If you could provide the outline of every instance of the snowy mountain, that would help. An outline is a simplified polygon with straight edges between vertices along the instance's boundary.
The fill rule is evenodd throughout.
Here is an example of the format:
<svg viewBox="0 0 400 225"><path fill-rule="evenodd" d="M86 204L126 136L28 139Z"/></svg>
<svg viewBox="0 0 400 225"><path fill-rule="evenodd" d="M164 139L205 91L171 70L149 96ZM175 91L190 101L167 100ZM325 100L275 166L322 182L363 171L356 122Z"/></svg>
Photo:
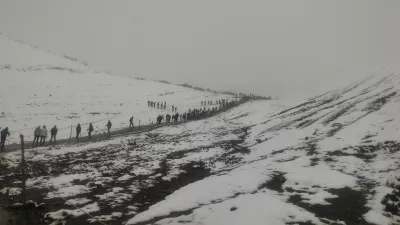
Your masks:
<svg viewBox="0 0 400 225"><path fill-rule="evenodd" d="M78 63L14 41L0 35L0 96L0 128L8 126L12 135L10 142L17 142L19 138L19 133L23 133L29 140L33 139L34 127L46 125L48 129L55 125L59 126L60 138L67 138L70 134L70 125L76 126L79 122L85 128L91 121L95 127L95 132L104 132L106 123L110 119L113 123L113 129L129 126L129 118L133 115L135 124L149 124L160 114L171 112L171 105L178 107L178 111L182 112L194 107L200 107L201 101L215 100L223 98L232 98L232 96L222 95L199 91L174 85L110 75L92 70ZM150 108L146 105L148 100L159 102L167 102L168 110L159 110L155 108Z"/></svg>
<svg viewBox="0 0 400 225"><path fill-rule="evenodd" d="M29 166L28 198L38 203L45 203L47 208L37 215L43 223L92 224L239 224L269 224L274 225L297 224L375 224L380 225L399 224L399 192L400 144L397 132L400 128L399 106L400 75L376 75L303 101L253 101L207 119L161 127L151 131L117 137L101 142L43 148L29 149L25 152ZM81 101L103 113L121 113L121 123L133 111L158 114L157 109L148 109L143 100L161 98L182 108L195 105L209 94L173 86L143 81L136 85L139 81L88 72L83 73L60 71L56 81L68 82L64 75L76 78L62 88L66 93L55 91L55 85L48 85L34 84L37 88L25 93L40 95L38 108L32 108L6 100L9 107L14 107L14 112L37 110L38 114L50 109L57 114L69 109L68 113L75 112L83 119L90 117L85 113L96 111L89 109L80 111ZM0 155L0 202L15 202L21 191L18 173L14 173L20 162L20 152L10 152ZM81 90L86 91L63 100L75 105L68 108L67 104L58 104L49 97L50 90L56 95L68 96ZM5 73L23 77L23 71L7 69ZM46 74L49 78L54 71L47 69L31 76ZM38 115L31 119L34 126L42 116ZM138 104L131 94L142 97ZM18 84L15 80L13 85L6 85L18 89ZM84 88L96 79L96 85ZM21 96L17 101L24 102L26 97ZM170 91L175 94L159 96ZM43 106L42 97L49 102ZM119 92L113 87L117 83ZM207 96L213 99L221 96ZM118 105L123 100L123 106Z"/></svg>

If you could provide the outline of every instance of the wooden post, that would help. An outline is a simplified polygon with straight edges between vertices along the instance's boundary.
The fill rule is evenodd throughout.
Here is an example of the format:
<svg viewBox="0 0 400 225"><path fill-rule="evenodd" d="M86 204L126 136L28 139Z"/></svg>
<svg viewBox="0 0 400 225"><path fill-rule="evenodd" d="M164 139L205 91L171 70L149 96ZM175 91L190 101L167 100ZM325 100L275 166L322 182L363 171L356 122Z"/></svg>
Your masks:
<svg viewBox="0 0 400 225"><path fill-rule="evenodd" d="M22 188L23 204L26 204L26 182L25 165L24 148L24 135L22 134L20 134L21 144L21 164L22 180Z"/></svg>
<svg viewBox="0 0 400 225"><path fill-rule="evenodd" d="M71 124L71 129L70 133L69 142L71 142L72 134L72 126Z"/></svg>

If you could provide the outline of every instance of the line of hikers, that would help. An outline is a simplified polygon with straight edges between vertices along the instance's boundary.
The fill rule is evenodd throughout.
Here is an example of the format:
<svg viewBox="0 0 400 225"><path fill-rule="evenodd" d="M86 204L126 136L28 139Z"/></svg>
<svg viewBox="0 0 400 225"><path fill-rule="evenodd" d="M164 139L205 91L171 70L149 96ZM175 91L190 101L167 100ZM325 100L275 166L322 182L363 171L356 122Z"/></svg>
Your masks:
<svg viewBox="0 0 400 225"><path fill-rule="evenodd" d="M184 122L188 120L195 120L204 118L212 116L221 111L232 108L244 102L245 101L230 101L223 99L224 100L219 100L216 102L220 104L220 107L215 107L209 108L207 109L206 107L197 109L189 109L188 112L181 114L178 113L170 115L170 114L165 115L165 121L166 123L170 123L172 118L172 121L176 123L179 121ZM156 117L157 121L157 124L161 124L164 119L164 115L160 115Z"/></svg>
<svg viewBox="0 0 400 225"><path fill-rule="evenodd" d="M44 146L48 135L48 132L46 126L40 127L39 125L34 131L34 139L32 143L32 146L36 145L37 146ZM55 125L50 131L51 137L49 143L49 144L53 143L55 144L57 139L56 138L58 132L58 128ZM79 137L81 134L82 128L80 122L76 127L76 140L79 141ZM92 140L92 133L94 130L93 124L89 122L89 126L87 130L88 132L88 138ZM112 124L109 119L106 125L109 135ZM132 119L133 121L133 116Z"/></svg>
<svg viewBox="0 0 400 225"><path fill-rule="evenodd" d="M228 102L228 99L224 99L220 100L217 100L216 99L215 104L217 104L221 105ZM209 105L213 105L213 101L211 100L207 101L201 101L201 102L202 107L204 104L204 106Z"/></svg>
<svg viewBox="0 0 400 225"><path fill-rule="evenodd" d="M166 110L166 104L167 106L166 102L163 103L162 101L161 103L159 102L149 101L147 102L149 107L157 107L158 109L162 109ZM172 108L172 112L177 112L177 107L172 105L171 108Z"/></svg>
<svg viewBox="0 0 400 225"><path fill-rule="evenodd" d="M46 142L47 136L48 138L48 131L45 125L36 127L34 131L34 139L32 143L32 146L36 145L37 146L44 146ZM5 142L7 136L10 136L9 130L8 126L4 129L2 131L0 126L0 141L1 139L0 145L0 149L4 149ZM54 143L52 144L56 144L57 138L58 129L56 125L50 130L51 139L50 137L49 144ZM76 140L79 141L79 137L81 134L82 129L80 123L76 126ZM88 132L88 138L92 140L92 133L94 130L93 124L91 122L87 130ZM110 133L110 130L112 126L112 124L110 120L109 119L106 125L108 134ZM133 115L129 120L130 124L129 126L130 128L134 127L133 120Z"/></svg>
<svg viewBox="0 0 400 225"><path fill-rule="evenodd" d="M212 116L221 111L232 108L240 104L250 101L250 99L241 99L238 101L230 101L226 99L222 99L215 102L221 106L217 107L214 107L206 109L206 107L197 109L190 109L186 112L180 115L177 111L177 107L172 106L173 112L177 112L171 115L167 114L165 117L167 123L171 123L171 118L174 123L179 121L183 122L189 120L195 120L204 118ZM32 145L41 146L45 144L48 134L46 126L38 127L34 131L34 139ZM7 136L10 136L9 128L7 127L0 131L0 149L4 149L5 142ZM56 137L59 129L55 126L50 130L51 137L49 143L56 143ZM79 141L79 137L81 133L82 129L79 123L76 127L76 140ZM92 123L90 123L88 129L88 138L92 140L92 133L94 130ZM154 107L160 107L160 104L148 100L148 105ZM159 115L157 118L157 124L161 124L164 119L164 115ZM112 124L109 119L106 125L108 134L109 134ZM134 127L133 120L133 115L129 120L129 128ZM212 104L212 101L203 101L202 104ZM161 102L161 106L165 109L166 105L166 101L163 105Z"/></svg>
<svg viewBox="0 0 400 225"><path fill-rule="evenodd" d="M92 139L92 132L94 131L94 127L93 127L92 123L89 123L89 126L87 130L88 132L88 138L89 140ZM76 139L77 143L79 141L79 137L81 133L81 126L79 122L76 128ZM108 135L110 134L110 130L112 126L112 124L110 120L109 119L106 125L107 129L107 133ZM133 117L131 117L130 121L132 120L131 124L133 121Z"/></svg>

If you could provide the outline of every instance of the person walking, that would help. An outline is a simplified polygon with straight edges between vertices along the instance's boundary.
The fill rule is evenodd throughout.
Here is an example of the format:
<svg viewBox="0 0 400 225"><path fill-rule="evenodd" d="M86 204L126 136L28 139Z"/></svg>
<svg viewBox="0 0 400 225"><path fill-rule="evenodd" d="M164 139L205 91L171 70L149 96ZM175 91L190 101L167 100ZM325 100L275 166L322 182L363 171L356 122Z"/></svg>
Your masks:
<svg viewBox="0 0 400 225"><path fill-rule="evenodd" d="M129 128L134 127L133 120L133 115L129 120L130 123Z"/></svg>
<svg viewBox="0 0 400 225"><path fill-rule="evenodd" d="M110 133L110 130L112 126L112 123L110 121L110 119L106 125L107 126L108 134Z"/></svg>
<svg viewBox="0 0 400 225"><path fill-rule="evenodd" d="M32 145L33 147L35 144L36 141L36 146L40 145L39 144L40 137L41 133L41 129L39 125L34 131L34 139Z"/></svg>
<svg viewBox="0 0 400 225"><path fill-rule="evenodd" d="M91 138L91 133L92 133L94 129L92 123L89 124L88 132L88 136L90 140L92 137Z"/></svg>
<svg viewBox="0 0 400 225"><path fill-rule="evenodd" d="M58 130L56 126L56 125L50 130L51 136L51 138L49 142L50 144L53 140L55 145L56 141L56 136L58 132Z"/></svg>
<svg viewBox="0 0 400 225"><path fill-rule="evenodd" d="M3 150L4 148L5 143L7 135L8 136L10 136L10 134L7 126L6 128L1 131L0 134L1 138L0 136L0 149Z"/></svg>
<svg viewBox="0 0 400 225"><path fill-rule="evenodd" d="M78 124L76 128L76 139L78 143L78 139L81 132L81 126L78 122Z"/></svg>
<svg viewBox="0 0 400 225"><path fill-rule="evenodd" d="M43 125L43 129L42 127L40 134L41 132L40 136L41 140L40 141L40 145L44 146L45 144L45 143L47 136L47 130L46 126Z"/></svg>

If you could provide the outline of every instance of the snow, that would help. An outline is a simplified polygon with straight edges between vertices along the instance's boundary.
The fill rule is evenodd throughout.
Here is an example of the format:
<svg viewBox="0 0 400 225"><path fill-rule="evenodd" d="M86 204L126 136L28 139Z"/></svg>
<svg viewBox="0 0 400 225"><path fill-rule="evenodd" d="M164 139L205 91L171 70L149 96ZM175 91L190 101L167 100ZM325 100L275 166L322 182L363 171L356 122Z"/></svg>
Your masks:
<svg viewBox="0 0 400 225"><path fill-rule="evenodd" d="M73 217L78 217L84 215L86 211L86 213L90 213L95 212L100 210L100 209L97 203L91 203L93 204L86 205L78 209L72 210L70 210L62 209L55 212L51 212L47 214L46 213L46 217L49 217L56 220L61 219L63 219L65 216L66 215Z"/></svg>
<svg viewBox="0 0 400 225"><path fill-rule="evenodd" d="M387 225L391 224L391 219L384 216L380 213L374 211L370 211L366 214L365 215L365 219L370 223L380 225Z"/></svg>
<svg viewBox="0 0 400 225"><path fill-rule="evenodd" d="M64 198L79 195L77 194L81 194L88 193L90 189L82 185L74 185L68 187L60 188L56 191L54 192L50 192L47 194L47 198L57 198L62 197Z"/></svg>
<svg viewBox="0 0 400 225"><path fill-rule="evenodd" d="M368 202L368 206L372 209L366 214L364 216L367 222L374 224L381 225L387 225L391 224L391 219L383 215L384 206L380 203L385 195L393 191L392 190L392 189L387 187L381 186L374 188L375 194Z"/></svg>
<svg viewBox="0 0 400 225"><path fill-rule="evenodd" d="M132 179L132 176L128 174L126 174L122 176L117 179L118 181L122 181L129 180L131 177Z"/></svg>
<svg viewBox="0 0 400 225"><path fill-rule="evenodd" d="M356 178L349 175L344 174L337 171L333 170L326 165L319 165L312 167L299 167L294 163L300 159L300 158L294 161L286 163L287 167L281 170L288 173L284 176L289 180L284 184L287 186L299 185L308 186L315 186L315 185L326 188L331 188L352 187L356 185Z"/></svg>
<svg viewBox="0 0 400 225"><path fill-rule="evenodd" d="M21 188L11 187L12 188L5 187L4 188L0 190L0 193L4 195L7 194L9 195L7 196L11 196L20 195L22 191L22 189Z"/></svg>
<svg viewBox="0 0 400 225"><path fill-rule="evenodd" d="M49 129L55 125L59 128L58 139L70 138L71 126L73 126L72 136L75 136L75 127L79 122L82 126L82 135L87 135L86 128L92 121L95 130L93 134L106 132L106 122L110 119L113 124L112 130L129 126L129 117L134 116L134 125L143 125L151 123L160 114L171 112L171 105L177 106L179 113L194 107L204 107L199 104L203 100L218 100L224 98L233 98L231 96L209 93L186 88L179 86L112 75L92 70L78 63L11 41L0 35L0 48L2 52L0 56L0 103L0 111L2 120L0 126L9 127L11 135L9 143L19 142L19 133L24 133L26 140L33 140L34 127L45 125ZM167 110L147 107L147 100L167 102Z"/></svg>
<svg viewBox="0 0 400 225"><path fill-rule="evenodd" d="M302 194L302 198L307 199L302 201L303 202L311 204L330 205L330 203L326 202L325 199L333 198L337 198L338 196L330 194L330 193L325 191L321 191L314 194L307 194L309 193Z"/></svg>
<svg viewBox="0 0 400 225"><path fill-rule="evenodd" d="M164 219L157 222L156 224L180 224L183 222L191 224L202 224L206 225L221 224L221 225L242 224L258 225L265 224L284 225L290 222L304 222L311 221L317 224L322 224L314 215L295 206L287 203L272 193L268 192L263 193L249 194L238 195L238 197L221 202L200 207L194 210L190 215ZM134 224L135 220L131 220L126 224ZM232 211L233 206L238 208L236 210Z"/></svg>
<svg viewBox="0 0 400 225"><path fill-rule="evenodd" d="M65 203L68 205L81 205L91 202L91 200L86 198L78 198L74 199L70 199Z"/></svg>
<svg viewBox="0 0 400 225"><path fill-rule="evenodd" d="M400 127L399 107L400 97L400 75L377 74L342 88L337 88L318 96L306 99L295 98L273 101L252 101L207 119L181 124L173 124L146 132L114 137L103 141L68 146L62 145L57 149L39 148L26 150L25 154L27 161L36 166L44 166L48 174L29 179L27 183L28 190L40 189L50 205L53 198L64 197L72 204L82 206L89 211L96 212L96 219L104 221L116 221L129 224L143 223L162 224L290 224L311 222L315 224L334 223L347 225L349 218L332 218L335 214L322 218L316 208L351 211L355 219L379 225L394 224L395 217L389 217L381 200L399 184L398 177L400 153L398 131ZM1 125L9 126L13 134L11 142L16 141L20 131L30 137L34 126L58 124L61 137L69 137L70 124L94 122L97 132L104 132L105 121L111 118L115 129L127 126L127 120L131 115L135 115L135 123L149 123L157 114L170 112L147 107L147 100L166 101L168 105L175 105L181 110L199 106L200 101L220 99L227 96L196 91L177 86L115 76L91 70L83 66L13 43L0 37L0 47L8 53L0 56L0 60L12 66L0 70L0 78L8 81L0 84L1 111L5 112ZM358 203L367 202L366 209L355 210L350 206L343 207L340 202L347 197L340 190L351 190ZM4 167L12 171L19 166L20 152L3 153ZM81 211L70 210L67 202L66 208L49 214L53 218L63 218L63 213L81 217ZM2 186L1 195L16 187ZM138 143L134 148L130 144L133 140ZM93 222L94 218L87 218L88 222ZM46 82L33 82L40 79Z"/></svg>
<svg viewBox="0 0 400 225"><path fill-rule="evenodd" d="M139 214L127 223L133 224L139 222L148 220L153 217L158 216L164 216L169 214L174 211L183 211L197 207L201 205L206 205L216 200L232 197L238 193L249 193L258 189L258 186L262 184L265 181L269 179L268 173L266 173L262 163L256 163L247 165L242 168L234 170L228 174L217 176L212 176L206 179L191 184L180 189L169 196L165 200L158 204L151 206L148 211Z"/></svg>

